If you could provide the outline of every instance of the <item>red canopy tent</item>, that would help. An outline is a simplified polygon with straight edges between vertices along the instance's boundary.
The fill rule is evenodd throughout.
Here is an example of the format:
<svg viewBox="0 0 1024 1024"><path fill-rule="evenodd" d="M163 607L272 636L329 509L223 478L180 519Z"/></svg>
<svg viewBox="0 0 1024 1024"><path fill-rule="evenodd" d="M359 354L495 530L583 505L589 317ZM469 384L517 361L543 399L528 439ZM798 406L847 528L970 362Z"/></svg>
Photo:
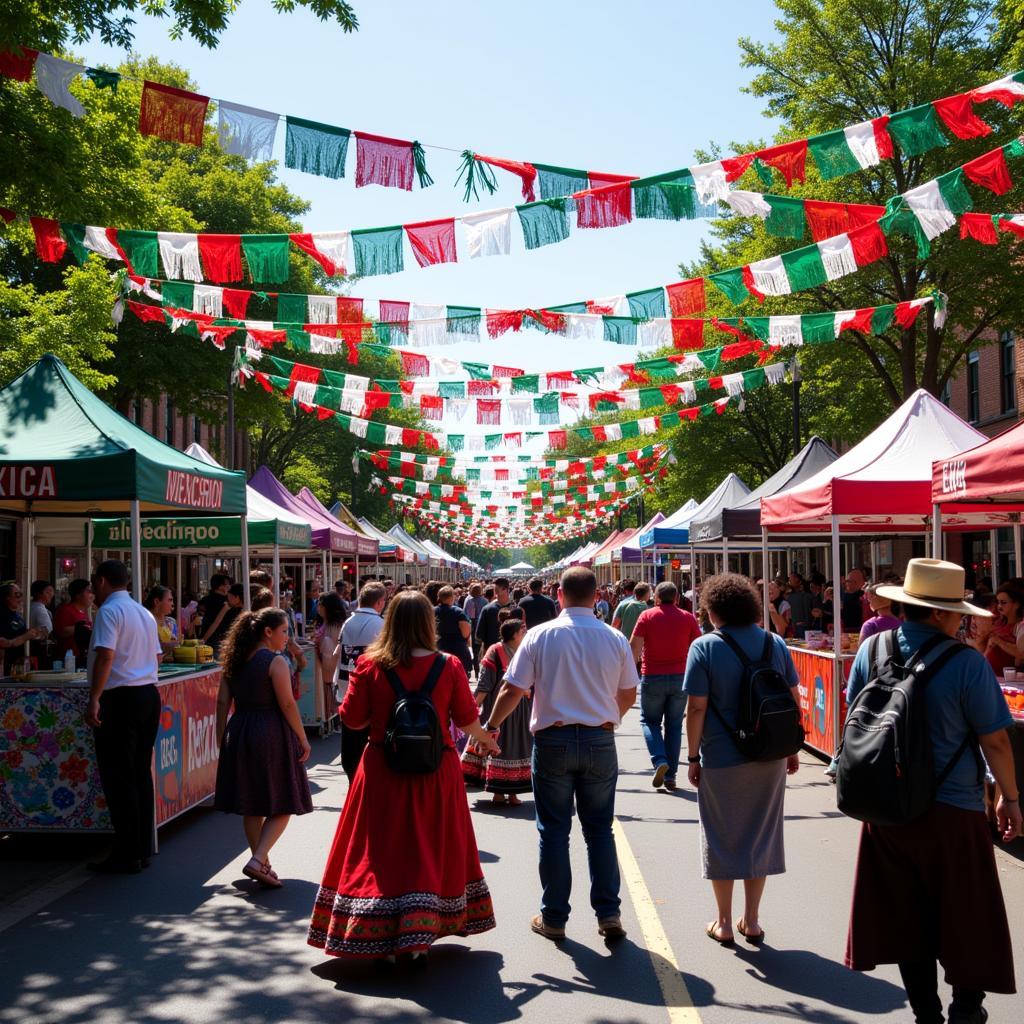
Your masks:
<svg viewBox="0 0 1024 1024"><path fill-rule="evenodd" d="M1024 507L1024 423L1018 423L998 435L952 457L937 460L933 464L931 489L935 551L944 530L987 527L993 532L1001 526L1014 526L1015 571L1020 576L1022 563L1020 515ZM995 542L993 537L993 569L996 570Z"/></svg>
<svg viewBox="0 0 1024 1024"><path fill-rule="evenodd" d="M761 500L762 553L767 566L768 533L799 534L831 533L831 562L833 579L837 581L840 573L840 535L926 532L932 512L932 463L949 458L983 442L986 438L927 391L918 390L867 438L802 483ZM840 603L837 595L835 606L833 661L822 671L829 674L826 693L821 696L832 731L821 730L835 742L841 727L842 657ZM766 577L764 603L769 604Z"/></svg>

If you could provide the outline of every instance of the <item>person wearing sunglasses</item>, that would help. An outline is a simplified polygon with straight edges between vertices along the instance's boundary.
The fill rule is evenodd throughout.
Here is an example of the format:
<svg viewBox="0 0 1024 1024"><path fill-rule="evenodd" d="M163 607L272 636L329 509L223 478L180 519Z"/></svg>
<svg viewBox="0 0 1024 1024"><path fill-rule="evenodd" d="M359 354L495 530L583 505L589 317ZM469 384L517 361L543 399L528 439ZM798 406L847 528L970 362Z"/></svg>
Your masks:
<svg viewBox="0 0 1024 1024"><path fill-rule="evenodd" d="M10 582L0 586L0 655L3 675L10 675L14 667L24 660L26 652L26 643L31 640L42 640L47 636L46 630L29 628L21 612L23 600L23 591L17 583Z"/></svg>

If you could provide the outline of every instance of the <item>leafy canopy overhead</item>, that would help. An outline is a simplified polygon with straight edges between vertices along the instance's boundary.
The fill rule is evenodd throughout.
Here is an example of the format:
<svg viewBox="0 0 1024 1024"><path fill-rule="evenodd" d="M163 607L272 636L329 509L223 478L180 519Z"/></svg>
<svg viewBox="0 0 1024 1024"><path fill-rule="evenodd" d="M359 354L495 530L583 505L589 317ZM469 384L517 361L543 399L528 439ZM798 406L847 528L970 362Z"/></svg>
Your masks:
<svg viewBox="0 0 1024 1024"><path fill-rule="evenodd" d="M48 51L60 48L69 42L82 43L96 33L104 43L128 49L132 47L137 14L171 19L169 34L174 40L189 36L204 46L214 49L241 0L6 0L0 7L0 48L7 49L21 45ZM291 14L299 5L310 10L322 21L335 20L343 31L349 33L358 29L358 20L352 6L344 0L272 0L274 10Z"/></svg>

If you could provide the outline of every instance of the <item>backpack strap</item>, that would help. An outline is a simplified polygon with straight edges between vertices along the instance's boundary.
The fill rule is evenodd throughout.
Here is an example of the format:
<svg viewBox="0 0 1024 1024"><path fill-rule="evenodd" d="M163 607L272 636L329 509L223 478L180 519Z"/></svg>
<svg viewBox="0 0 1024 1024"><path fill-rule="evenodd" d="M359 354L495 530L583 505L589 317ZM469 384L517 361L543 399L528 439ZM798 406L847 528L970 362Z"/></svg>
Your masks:
<svg viewBox="0 0 1024 1024"><path fill-rule="evenodd" d="M716 629L712 635L716 636L723 640L726 644L739 659L745 669L751 668L753 663L742 648L734 638L720 629ZM766 642L771 643L769 635Z"/></svg>
<svg viewBox="0 0 1024 1024"><path fill-rule="evenodd" d="M434 660L423 684L420 688L418 692L424 696L429 697L445 668L447 664L447 657L442 653L439 652L435 654Z"/></svg>
<svg viewBox="0 0 1024 1024"><path fill-rule="evenodd" d="M762 650L761 662L767 665L773 665L774 646L774 642L770 631L765 631L765 635L764 644Z"/></svg>
<svg viewBox="0 0 1024 1024"><path fill-rule="evenodd" d="M446 665L446 657L443 653L437 652L423 684L417 692L425 696L429 696L440 677ZM389 668L385 673L395 693L397 699L401 700L409 695L409 691L406 690L394 668Z"/></svg>

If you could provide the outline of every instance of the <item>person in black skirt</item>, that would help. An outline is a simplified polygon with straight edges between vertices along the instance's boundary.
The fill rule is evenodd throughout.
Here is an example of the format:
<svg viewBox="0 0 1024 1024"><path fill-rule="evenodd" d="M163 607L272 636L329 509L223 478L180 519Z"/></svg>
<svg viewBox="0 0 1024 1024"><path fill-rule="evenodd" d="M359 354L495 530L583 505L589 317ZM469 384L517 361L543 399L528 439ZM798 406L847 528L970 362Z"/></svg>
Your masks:
<svg viewBox="0 0 1024 1024"><path fill-rule="evenodd" d="M289 665L283 654L288 642L288 619L282 609L268 608L259 612L241 612L222 645L223 674L218 700L217 731L220 749L214 807L219 810L242 815L245 834L252 854L242 873L267 887L280 888L282 884L269 863L269 852L286 828L291 815L311 812L313 803L304 764L311 752L292 691ZM232 703L235 713L227 720Z"/></svg>
<svg viewBox="0 0 1024 1024"><path fill-rule="evenodd" d="M470 619L463 610L454 604L454 589L446 585L439 588L435 609L438 649L445 653L452 654L460 660L468 676L472 672L473 662L469 644L471 629Z"/></svg>

